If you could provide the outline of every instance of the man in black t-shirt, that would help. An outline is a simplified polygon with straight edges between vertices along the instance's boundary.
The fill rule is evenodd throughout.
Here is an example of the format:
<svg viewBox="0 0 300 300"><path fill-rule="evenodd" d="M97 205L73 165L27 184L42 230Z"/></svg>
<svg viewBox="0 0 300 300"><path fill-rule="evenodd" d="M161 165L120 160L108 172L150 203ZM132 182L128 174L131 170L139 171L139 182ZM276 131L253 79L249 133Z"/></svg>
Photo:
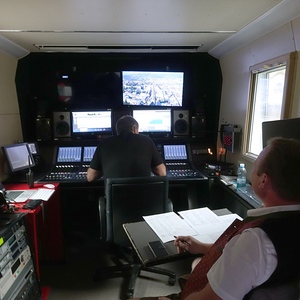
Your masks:
<svg viewBox="0 0 300 300"><path fill-rule="evenodd" d="M103 176L105 178L134 177L139 177L150 176L152 171L155 175L162 176L166 176L166 168L160 155L154 143L149 137L138 134L138 122L132 117L127 115L120 118L117 122L116 127L117 135L103 140L101 141L96 150L87 173L87 181L93 181Z"/></svg>

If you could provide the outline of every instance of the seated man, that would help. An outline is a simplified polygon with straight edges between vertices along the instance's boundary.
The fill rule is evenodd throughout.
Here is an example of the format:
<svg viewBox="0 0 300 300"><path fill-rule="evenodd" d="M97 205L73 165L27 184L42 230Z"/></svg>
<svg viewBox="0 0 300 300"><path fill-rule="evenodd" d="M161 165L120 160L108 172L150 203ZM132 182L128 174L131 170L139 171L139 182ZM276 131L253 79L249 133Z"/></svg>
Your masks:
<svg viewBox="0 0 300 300"><path fill-rule="evenodd" d="M298 238L300 234L300 178L299 174L300 166L300 141L276 138L270 141L268 145L260 154L255 162L251 177L252 186L254 191L264 204L263 208L249 210L247 218L243 221L235 220L214 244L204 244L189 236L179 236L174 242L180 251L188 251L194 254L204 254L203 258L195 265L181 293L163 297L149 297L141 299L156 299L165 300L169 299L192 300L243 299L249 292L257 287L277 285L299 278L300 270L300 256Z"/></svg>
<svg viewBox="0 0 300 300"><path fill-rule="evenodd" d="M122 117L117 121L116 126L117 136L107 138L100 142L95 152L89 168L87 172L87 181L93 181L103 176L106 178L129 177L146 177L151 175L151 170L155 175L162 176L166 176L166 168L160 155L153 141L148 136L139 135L139 126L137 121L132 117L128 115Z"/></svg>

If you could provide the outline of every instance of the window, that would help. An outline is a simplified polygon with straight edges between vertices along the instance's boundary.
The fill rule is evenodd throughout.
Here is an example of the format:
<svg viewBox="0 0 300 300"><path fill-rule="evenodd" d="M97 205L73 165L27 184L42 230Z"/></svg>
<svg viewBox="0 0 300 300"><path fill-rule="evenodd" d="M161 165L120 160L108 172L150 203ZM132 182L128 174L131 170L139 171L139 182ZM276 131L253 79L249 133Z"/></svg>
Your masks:
<svg viewBox="0 0 300 300"><path fill-rule="evenodd" d="M282 119L290 117L290 109L292 84L294 68L294 63L296 56L295 52L289 55L283 56L267 62L254 66L250 68L251 74L251 85L246 124L246 137L244 143L244 153L251 158L256 158L262 149L262 122Z"/></svg>

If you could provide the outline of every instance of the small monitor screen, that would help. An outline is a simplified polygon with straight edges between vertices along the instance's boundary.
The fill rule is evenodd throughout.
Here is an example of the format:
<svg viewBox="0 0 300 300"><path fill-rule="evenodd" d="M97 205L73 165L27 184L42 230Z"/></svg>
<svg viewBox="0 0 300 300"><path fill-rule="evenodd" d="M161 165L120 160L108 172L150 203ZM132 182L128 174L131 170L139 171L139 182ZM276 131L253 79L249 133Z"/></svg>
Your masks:
<svg viewBox="0 0 300 300"><path fill-rule="evenodd" d="M147 109L143 110L133 110L133 117L139 124L139 132L144 133L171 133L171 109Z"/></svg>
<svg viewBox="0 0 300 300"><path fill-rule="evenodd" d="M169 106L182 107L183 103L183 92L184 72L170 72L138 71L123 71L122 74L123 98L123 105L150 106Z"/></svg>
<svg viewBox="0 0 300 300"><path fill-rule="evenodd" d="M36 155L38 154L38 149L36 143L32 142L33 143L28 143L28 147L31 154Z"/></svg>
<svg viewBox="0 0 300 300"><path fill-rule="evenodd" d="M81 162L81 157L82 147L78 146L80 147L60 147L58 148L57 161L58 163L73 162Z"/></svg>
<svg viewBox="0 0 300 300"><path fill-rule="evenodd" d="M187 160L187 156L186 145L164 145L164 159L167 160Z"/></svg>
<svg viewBox="0 0 300 300"><path fill-rule="evenodd" d="M7 160L9 166L12 172L29 169L30 167L35 166L35 163L33 159L32 155L29 150L28 145L27 143L21 143L19 144L12 144L14 145L3 146L3 150Z"/></svg>
<svg viewBox="0 0 300 300"><path fill-rule="evenodd" d="M92 159L95 151L97 147L98 146L86 146L84 147L83 158L83 162L90 162Z"/></svg>
<svg viewBox="0 0 300 300"><path fill-rule="evenodd" d="M300 140L300 118L291 118L293 119L289 119L270 121L266 121L262 123L262 138L263 148L266 147L267 143L268 140L275 137L291 138L295 139Z"/></svg>
<svg viewBox="0 0 300 300"><path fill-rule="evenodd" d="M111 110L103 110L99 111L72 111L72 134L92 134L103 133L108 132L106 133L111 133L112 129L112 123Z"/></svg>

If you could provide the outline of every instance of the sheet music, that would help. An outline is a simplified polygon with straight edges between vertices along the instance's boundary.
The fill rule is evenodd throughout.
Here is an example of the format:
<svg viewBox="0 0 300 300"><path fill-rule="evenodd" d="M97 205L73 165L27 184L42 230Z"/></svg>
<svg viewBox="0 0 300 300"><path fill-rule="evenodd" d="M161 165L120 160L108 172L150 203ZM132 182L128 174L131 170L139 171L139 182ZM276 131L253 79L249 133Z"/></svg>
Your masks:
<svg viewBox="0 0 300 300"><path fill-rule="evenodd" d="M189 226L190 225L178 215L174 212L170 212L166 213L148 216L144 216L143 218L162 241L163 243L174 240L174 235L195 235L198 233L194 229Z"/></svg>
<svg viewBox="0 0 300 300"><path fill-rule="evenodd" d="M144 216L144 219L152 229L164 243L170 241L174 240L174 236L186 235L190 235L202 242L207 243L214 243L230 224L237 218L242 219L237 214L231 214L220 216L218 216L208 208L204 207L205 208L200 208L177 212L179 213L172 212L148 216Z"/></svg>

